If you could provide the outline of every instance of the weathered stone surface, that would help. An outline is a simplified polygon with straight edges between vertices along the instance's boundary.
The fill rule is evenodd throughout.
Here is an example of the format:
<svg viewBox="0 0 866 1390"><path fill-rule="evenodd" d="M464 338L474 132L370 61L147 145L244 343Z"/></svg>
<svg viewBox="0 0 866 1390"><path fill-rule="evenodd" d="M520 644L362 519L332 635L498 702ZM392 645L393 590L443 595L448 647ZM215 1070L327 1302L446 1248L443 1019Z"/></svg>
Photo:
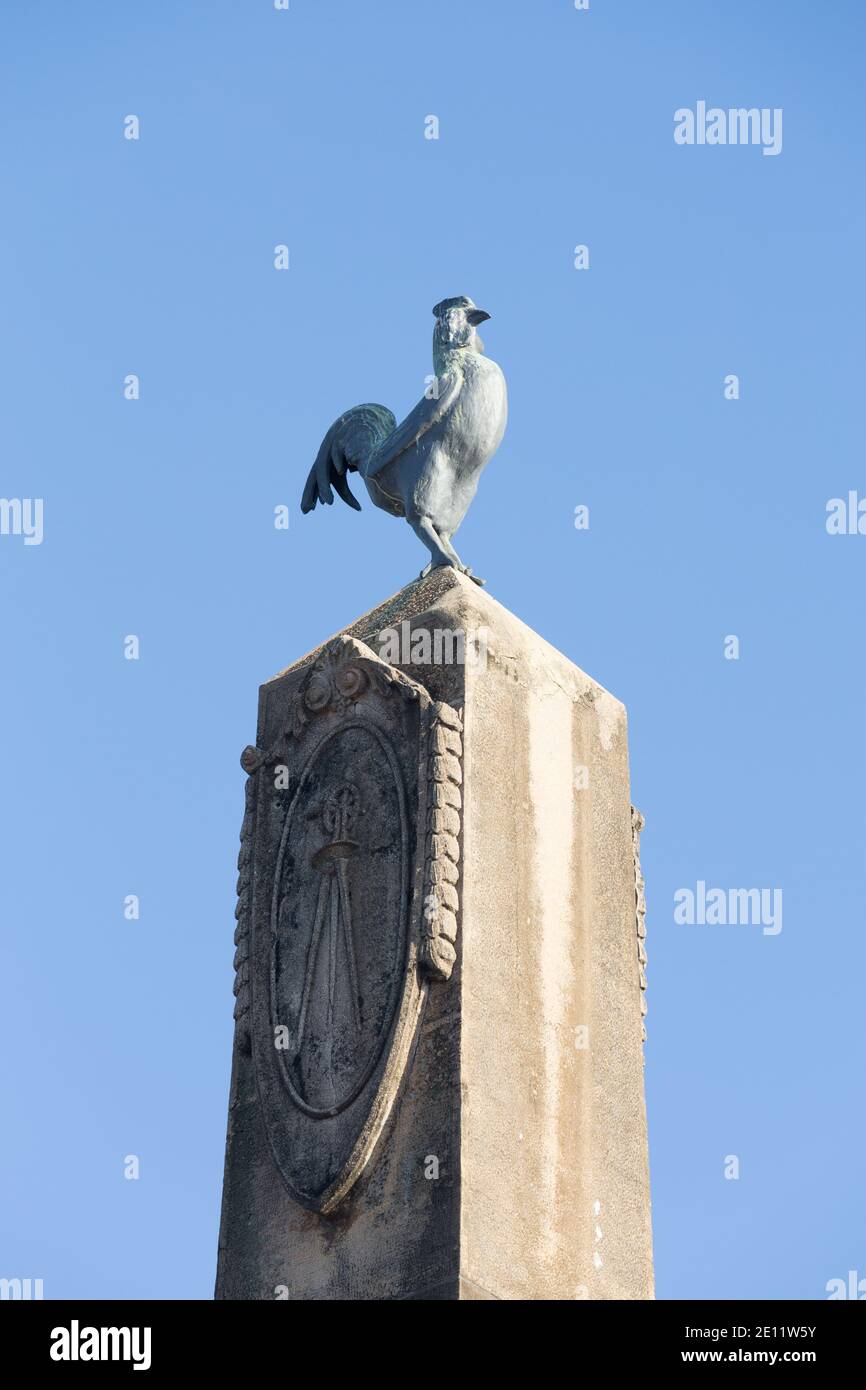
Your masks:
<svg viewBox="0 0 866 1390"><path fill-rule="evenodd" d="M651 1244L641 1045L641 952L636 930L635 866L624 707L464 576L438 569L262 687L256 746L244 755L249 777L239 885L238 1004L217 1297L261 1299L652 1298ZM403 635L459 629L482 640L484 661L413 665L405 641L398 660L380 661L383 630L402 631ZM288 786L274 786L277 767L287 768ZM280 1024L288 1046L273 1044Z"/></svg>

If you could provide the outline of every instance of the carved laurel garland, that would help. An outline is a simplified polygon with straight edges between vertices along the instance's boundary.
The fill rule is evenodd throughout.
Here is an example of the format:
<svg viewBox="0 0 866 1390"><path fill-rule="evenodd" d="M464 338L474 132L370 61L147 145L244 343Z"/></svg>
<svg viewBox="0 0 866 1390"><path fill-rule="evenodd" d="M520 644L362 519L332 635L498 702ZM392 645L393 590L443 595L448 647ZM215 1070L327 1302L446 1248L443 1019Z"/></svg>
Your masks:
<svg viewBox="0 0 866 1390"><path fill-rule="evenodd" d="M235 1011L239 1043L249 1049L249 960L252 884L252 842L258 769L284 758L291 740L298 737L311 719L327 711L348 712L367 689L420 702L428 717L427 814L422 922L419 968L432 979L448 980L456 958L457 917L459 910L459 868L462 797L462 721L454 709L444 702L433 702L421 686L379 659L357 640L343 633L319 654L290 704L281 734L268 750L247 746L241 756L241 765L247 773L245 813L241 833L235 938Z"/></svg>
<svg viewBox="0 0 866 1390"><path fill-rule="evenodd" d="M234 938L236 949L234 960L235 977L234 982L235 1005L234 1011L239 1043L248 1051L250 1046L249 1020L248 1016L250 999L249 986L249 957L252 885L252 836L255 813L256 779L254 774L248 776L245 786L245 809L240 836L241 843L238 858L237 904L235 911L237 922Z"/></svg>
<svg viewBox="0 0 866 1390"><path fill-rule="evenodd" d="M640 859L640 834L645 825L645 817L632 805L631 810L632 838L635 878L635 905L638 967L640 994L641 1032L642 1041L646 1041L647 1034L644 1019L647 1013L646 993L647 981L645 968L647 964L647 956L645 944L646 936L646 914L645 881L642 874Z"/></svg>
<svg viewBox="0 0 866 1390"><path fill-rule="evenodd" d="M420 964L429 976L445 980L450 977L456 957L457 915L459 908L459 867L462 796L462 722L456 712L446 704L437 701L432 707L428 754L427 838L424 887L424 906L421 931Z"/></svg>

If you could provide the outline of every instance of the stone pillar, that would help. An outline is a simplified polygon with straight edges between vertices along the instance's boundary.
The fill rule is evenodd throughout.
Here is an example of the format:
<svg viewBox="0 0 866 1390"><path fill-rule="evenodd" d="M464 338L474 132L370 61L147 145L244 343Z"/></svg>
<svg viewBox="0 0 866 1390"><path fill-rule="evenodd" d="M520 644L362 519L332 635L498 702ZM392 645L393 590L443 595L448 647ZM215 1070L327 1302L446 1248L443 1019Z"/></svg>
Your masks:
<svg viewBox="0 0 866 1390"><path fill-rule="evenodd" d="M216 1297L229 1299L647 1299L654 1296L642 1059L643 897L630 795L625 707L471 581L443 568L412 585L261 688L256 745L243 753L247 795L240 860L236 971L236 1025Z"/></svg>

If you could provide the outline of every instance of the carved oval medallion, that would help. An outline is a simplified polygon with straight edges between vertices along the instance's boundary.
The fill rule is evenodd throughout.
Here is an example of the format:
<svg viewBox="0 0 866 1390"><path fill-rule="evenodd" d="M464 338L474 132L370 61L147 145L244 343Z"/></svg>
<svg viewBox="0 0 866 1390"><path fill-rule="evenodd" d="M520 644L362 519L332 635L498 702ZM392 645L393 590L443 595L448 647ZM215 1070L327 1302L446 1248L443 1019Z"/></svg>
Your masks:
<svg viewBox="0 0 866 1390"><path fill-rule="evenodd" d="M342 725L321 742L305 766L286 819L276 867L271 914L271 1016L275 1034L284 1041L275 1051L282 1078L294 1104L307 1116L321 1119L338 1116L358 1097L374 1073L388 1038L404 977L408 937L409 833L402 773L391 744L376 726L360 720Z"/></svg>
<svg viewBox="0 0 866 1390"><path fill-rule="evenodd" d="M388 1125L411 1062L431 979L448 980L455 957L460 818L460 716L355 639L344 635L328 645L316 659L264 693L262 747L246 749L241 761L257 787L249 795L250 821L242 853L237 941L239 1047L248 1036L262 1118L277 1170L295 1201L321 1215L334 1212L371 1163Z"/></svg>

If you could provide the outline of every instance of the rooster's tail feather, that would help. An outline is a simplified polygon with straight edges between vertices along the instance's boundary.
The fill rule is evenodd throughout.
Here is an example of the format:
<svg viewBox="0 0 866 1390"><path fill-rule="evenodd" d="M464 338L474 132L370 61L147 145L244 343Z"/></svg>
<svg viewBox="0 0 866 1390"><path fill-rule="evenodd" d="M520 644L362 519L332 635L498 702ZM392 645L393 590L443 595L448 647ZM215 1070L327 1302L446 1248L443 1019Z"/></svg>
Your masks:
<svg viewBox="0 0 866 1390"><path fill-rule="evenodd" d="M343 414L327 431L303 490L301 508L304 513L311 511L318 501L329 506L333 501L333 488L345 503L359 511L360 506L348 486L347 473L357 471L364 475L366 465L382 441L394 430L396 423L393 413L385 407L377 404L365 404L353 408Z"/></svg>

